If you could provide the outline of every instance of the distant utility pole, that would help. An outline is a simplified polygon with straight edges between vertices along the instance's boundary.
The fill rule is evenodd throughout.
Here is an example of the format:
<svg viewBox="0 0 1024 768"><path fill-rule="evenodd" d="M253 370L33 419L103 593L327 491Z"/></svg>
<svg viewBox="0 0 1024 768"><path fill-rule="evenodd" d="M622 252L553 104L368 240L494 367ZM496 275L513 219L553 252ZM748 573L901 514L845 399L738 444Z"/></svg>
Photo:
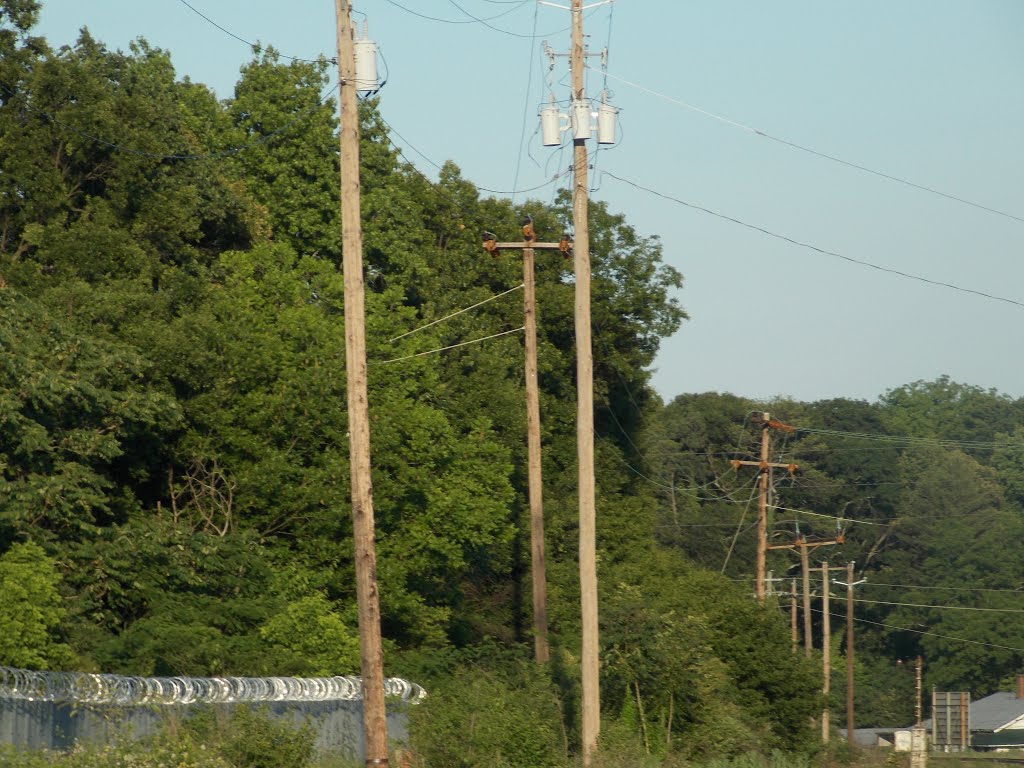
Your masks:
<svg viewBox="0 0 1024 768"><path fill-rule="evenodd" d="M363 696L363 713L367 766L388 766L388 757L379 600L376 578L376 560L370 450L361 220L360 216L359 143L355 54L349 0L335 0L339 77L340 137L340 185L348 416L353 527Z"/></svg>
<svg viewBox="0 0 1024 768"><path fill-rule="evenodd" d="M916 687L915 702L915 723L917 727L922 727L922 673L923 661L920 655L916 657L915 668Z"/></svg>
<svg viewBox="0 0 1024 768"><path fill-rule="evenodd" d="M791 649L793 654L797 653L798 635L797 610L797 590L796 581L794 578L791 583L790 601L791 621Z"/></svg>
<svg viewBox="0 0 1024 768"><path fill-rule="evenodd" d="M927 748L927 734L922 721L922 657L918 655L915 666L916 687L915 704L915 724L911 734L911 768L927 768L928 753Z"/></svg>
<svg viewBox="0 0 1024 768"><path fill-rule="evenodd" d="M794 464L773 463L769 462L770 452L770 429L778 429L789 432L795 431L793 427L770 419L769 413L764 412L754 421L762 427L760 461L748 461L732 460L732 465L737 469L741 466L753 466L759 469L759 489L758 506L759 510L755 590L757 599L763 606L765 599L765 577L767 542L767 514L770 468L785 468L793 475L798 467Z"/></svg>
<svg viewBox="0 0 1024 768"><path fill-rule="evenodd" d="M558 250L567 255L572 247L567 235L558 243L536 241L532 218L527 216L523 223L523 242L498 242L492 232L485 232L483 246L495 258L502 249L521 250L523 258L525 352L525 370L528 460L528 486L531 526L531 560L535 657L537 664L544 664L550 659L547 633L545 549L544 544L543 493L540 430L539 397L537 366L537 337L534 250Z"/></svg>
<svg viewBox="0 0 1024 768"><path fill-rule="evenodd" d="M802 600L803 604L804 646L806 656L811 657L813 647L812 638L810 573L808 551L823 546L829 546L844 543L844 537L840 535L833 539L808 542L806 538L799 535L795 542L769 546L768 550L798 549L800 553L803 590Z"/></svg>
<svg viewBox="0 0 1024 768"><path fill-rule="evenodd" d="M854 562L850 561L847 566L847 582L842 582L837 580L836 583L847 587L847 710L847 741L853 744L854 717L854 587L865 582L865 578L854 582Z"/></svg>
<svg viewBox="0 0 1024 768"><path fill-rule="evenodd" d="M829 704L831 668L830 663L830 637L831 633L829 600L830 596L830 579L828 561L823 561L821 566L822 570L822 621L823 680L822 691L824 705L821 719L822 733L822 742L828 744L830 735L830 715Z"/></svg>

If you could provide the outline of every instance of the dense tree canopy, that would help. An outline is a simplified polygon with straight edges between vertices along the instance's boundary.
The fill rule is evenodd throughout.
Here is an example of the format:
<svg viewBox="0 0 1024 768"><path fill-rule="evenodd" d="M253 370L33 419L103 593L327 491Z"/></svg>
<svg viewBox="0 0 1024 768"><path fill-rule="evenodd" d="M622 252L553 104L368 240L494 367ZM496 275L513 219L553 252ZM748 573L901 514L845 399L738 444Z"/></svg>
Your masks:
<svg viewBox="0 0 1024 768"><path fill-rule="evenodd" d="M75 44L54 50L32 34L38 2L0 0L0 577L19 588L0 610L16 631L0 642L0 663L160 674L343 674L358 670L349 493L335 109L325 62L283 62L273 49L258 49L226 101L175 74L170 54L138 40L128 52L110 50L84 30ZM928 608L1020 608L1021 562L1005 550L1024 524L1024 404L946 379L903 386L873 402L757 403L727 394L685 395L663 406L648 383L659 343L686 319L676 299L682 276L662 261L661 244L602 203L594 203L591 220L604 715L647 748L695 756L805 747L820 685L815 666L790 652L786 619L773 599L764 610L749 598L755 475L734 470L729 459L753 457L759 436L748 414L765 409L798 428L777 441L775 459L800 464L798 474L773 476L772 532L776 540L844 534L846 543L830 559L854 559L872 587L863 589L859 703L866 722L908 716L901 682L888 673L896 660L924 654L930 683L990 692L1023 664L1020 614ZM572 223L569 198L524 203L485 197L449 162L432 182L402 160L371 100L362 103L362 172L371 422L380 588L388 670L457 694L474 667L508 688L510 706L560 711L574 732L579 658L573 287L571 259L538 255L539 350L552 669L516 693L514 682L531 647L522 339L514 333L439 354L415 355L522 326L519 254L483 254L477 234L485 228L512 239L524 208L539 232L560 234ZM794 576L792 556L777 552L770 563L778 577ZM449 314L507 292L470 313ZM536 743L546 761L559 750ZM963 585L1005 592L954 591Z"/></svg>

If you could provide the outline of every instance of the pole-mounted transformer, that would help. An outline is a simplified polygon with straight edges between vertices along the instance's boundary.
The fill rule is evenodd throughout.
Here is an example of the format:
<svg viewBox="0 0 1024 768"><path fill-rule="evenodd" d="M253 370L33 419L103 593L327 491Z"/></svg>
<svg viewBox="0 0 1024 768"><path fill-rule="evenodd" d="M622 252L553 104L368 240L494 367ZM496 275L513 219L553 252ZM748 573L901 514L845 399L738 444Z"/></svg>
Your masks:
<svg viewBox="0 0 1024 768"><path fill-rule="evenodd" d="M541 121L541 136L543 146L559 146L561 142L561 134L571 129L574 140L587 140L591 138L594 130L594 118L596 118L597 143L605 145L615 144L617 140L617 117L619 109L607 103L607 91L601 95L601 102L594 112L591 101L585 98L572 100L569 114L561 113L553 95L549 97L549 102L541 107L538 113Z"/></svg>
<svg viewBox="0 0 1024 768"><path fill-rule="evenodd" d="M361 93L371 93L377 91L380 86L377 65L377 44L368 37L368 22L364 20L361 37L357 25L353 25L353 40L355 64L355 78L356 90Z"/></svg>

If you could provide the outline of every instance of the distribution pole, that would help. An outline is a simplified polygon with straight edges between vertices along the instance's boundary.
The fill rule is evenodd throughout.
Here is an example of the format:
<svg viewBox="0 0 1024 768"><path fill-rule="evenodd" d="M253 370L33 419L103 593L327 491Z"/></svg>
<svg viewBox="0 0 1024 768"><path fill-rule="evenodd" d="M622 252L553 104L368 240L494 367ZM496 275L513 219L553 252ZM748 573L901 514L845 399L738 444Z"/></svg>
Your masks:
<svg viewBox="0 0 1024 768"><path fill-rule="evenodd" d="M833 539L810 541L799 535L794 542L776 545L766 546L766 550L799 549L801 559L803 592L802 598L804 619L804 641L805 655L811 657L812 649L811 594L809 576L808 552L822 546L828 546L845 543L844 535L840 534ZM796 642L795 614L794 615L793 637L794 649Z"/></svg>
<svg viewBox="0 0 1024 768"><path fill-rule="evenodd" d="M927 734L922 722L922 659L919 655L916 660L916 676L915 716L916 722L911 735L911 768L927 768L928 755L927 748Z"/></svg>
<svg viewBox="0 0 1024 768"><path fill-rule="evenodd" d="M847 583L847 742L853 744L854 718L854 628L853 624L854 614L854 564L851 560L848 564Z"/></svg>
<svg viewBox="0 0 1024 768"><path fill-rule="evenodd" d="M830 665L830 621L829 592L830 580L829 569L827 561L822 561L822 615L823 619L822 632L823 672L823 683L822 690L824 705L821 722L822 728L822 743L828 743L830 734L830 716L829 703L831 666Z"/></svg>
<svg viewBox="0 0 1024 768"><path fill-rule="evenodd" d="M792 653L796 654L797 650L798 638L797 609L797 584L796 579L793 579L791 585L790 602L791 618L791 645Z"/></svg>
<svg viewBox="0 0 1024 768"><path fill-rule="evenodd" d="M806 539L801 538L799 542L803 583L803 601L804 647L805 655L808 659L812 654L812 630L811 609L810 576L808 545Z"/></svg>
<svg viewBox="0 0 1024 768"><path fill-rule="evenodd" d="M582 757L584 767L589 766L597 748L600 725L597 582L596 565L596 515L594 465L593 374L590 307L591 295L591 275L588 218L588 165L586 139L574 137L573 176L574 267L575 273L575 322L577 365L577 421L579 524L579 556L582 633L581 664L582 704ZM584 72L583 0L571 0L572 21L571 64L573 103L585 100Z"/></svg>
<svg viewBox="0 0 1024 768"><path fill-rule="evenodd" d="M915 708L915 723L919 729L922 725L922 671L923 661L920 655L916 658L915 669L916 685Z"/></svg>
<svg viewBox="0 0 1024 768"><path fill-rule="evenodd" d="M558 250L567 255L571 247L567 234L560 242L537 242L532 220L528 216L523 228L524 241L520 242L498 242L490 231L484 234L484 248L494 256L504 249L522 250L523 260L526 406L527 414L528 486L531 526L531 558L535 659L538 664L545 664L549 659L546 607L546 572L545 559L539 401L537 362L537 337L534 250Z"/></svg>
<svg viewBox="0 0 1024 768"><path fill-rule="evenodd" d="M366 766L388 766L387 728L385 710L379 600L376 578L376 561L370 449L361 219L360 215L359 138L353 34L349 0L335 0L339 77L340 137L340 192L348 416L353 528L361 662Z"/></svg>
<svg viewBox="0 0 1024 768"><path fill-rule="evenodd" d="M847 741L852 743L854 726L854 594L854 587L866 580L854 581L854 562L850 561L847 566L847 582L836 582L847 587L847 708Z"/></svg>
<svg viewBox="0 0 1024 768"><path fill-rule="evenodd" d="M528 484L531 527L531 556L535 659L538 664L543 664L550 660L547 635L545 550L544 543L543 494L540 429L539 396L537 360L537 333L533 236L527 241L531 247L523 248L524 314L525 342L525 383L527 406Z"/></svg>
<svg viewBox="0 0 1024 768"><path fill-rule="evenodd" d="M793 432L793 428L780 422L771 420L769 413L762 413L759 422L762 428L760 458L758 462L733 460L732 465L737 469L741 466L757 466L760 472L758 506L759 511L758 524L755 584L755 593L758 601L763 605L765 600L765 577L767 542L767 512L769 488L769 473L771 468L786 468L792 475L796 470L796 464L769 463L770 445L769 429L775 428Z"/></svg>

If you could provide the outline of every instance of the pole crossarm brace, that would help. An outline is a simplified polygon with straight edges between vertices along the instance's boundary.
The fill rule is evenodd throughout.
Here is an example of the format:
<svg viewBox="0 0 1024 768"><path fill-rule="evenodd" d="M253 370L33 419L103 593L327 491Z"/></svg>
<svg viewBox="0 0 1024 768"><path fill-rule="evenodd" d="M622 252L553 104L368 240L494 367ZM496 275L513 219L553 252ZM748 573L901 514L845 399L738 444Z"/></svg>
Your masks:
<svg viewBox="0 0 1024 768"><path fill-rule="evenodd" d="M505 249L525 249L529 248L543 250L564 250L562 242L534 242L524 241L522 242L495 242L494 247L500 250Z"/></svg>
<svg viewBox="0 0 1024 768"><path fill-rule="evenodd" d="M790 475L794 475L798 469L798 465L791 463L776 463L764 461L736 460L731 460L730 463L736 469L742 466L749 466L758 467L760 470L765 471L770 468L775 468L786 469Z"/></svg>
<svg viewBox="0 0 1024 768"><path fill-rule="evenodd" d="M799 539L795 542L776 545L771 545L766 548L769 550L784 550L786 549L795 551L801 547L805 547L812 551L817 548L823 546L828 546L840 544L844 544L845 540L844 536L840 535L835 538L836 539L808 541L804 539ZM839 569L829 569L833 571Z"/></svg>
<svg viewBox="0 0 1024 768"><path fill-rule="evenodd" d="M605 5L613 4L614 0L601 0L587 5L581 6L579 10L584 11ZM538 4L561 9L564 10L575 11L572 7L542 0L538 0Z"/></svg>
<svg viewBox="0 0 1024 768"><path fill-rule="evenodd" d="M729 463L737 470L744 466L756 467L759 471L757 552L755 571L755 592L758 602L763 606L765 599L765 577L767 546L767 516L770 468L786 469L791 475L796 473L797 464L769 462L770 450L770 433L772 429L787 431L795 431L792 427L774 419L766 412L751 418L752 422L761 428L761 446L759 461L733 460Z"/></svg>

